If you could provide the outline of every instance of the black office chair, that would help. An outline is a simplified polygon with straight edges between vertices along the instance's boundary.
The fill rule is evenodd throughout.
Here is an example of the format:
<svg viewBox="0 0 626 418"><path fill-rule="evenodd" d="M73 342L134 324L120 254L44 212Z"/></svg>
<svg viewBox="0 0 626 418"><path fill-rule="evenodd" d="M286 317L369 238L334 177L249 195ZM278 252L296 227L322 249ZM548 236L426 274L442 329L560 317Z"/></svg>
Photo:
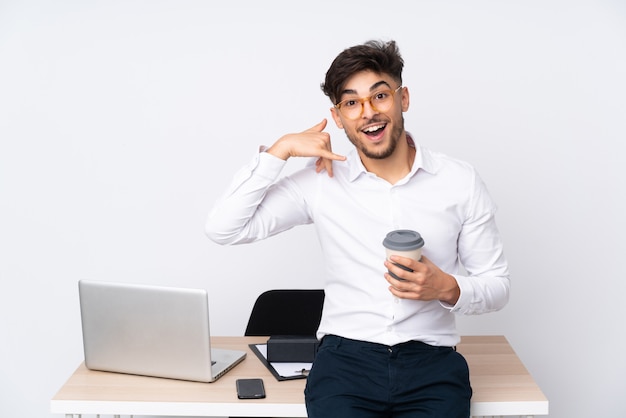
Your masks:
<svg viewBox="0 0 626 418"><path fill-rule="evenodd" d="M325 295L323 289L299 289L293 290L280 289L263 292L257 299L252 309L245 332L245 336L301 335L306 336L314 336L320 324L323 303Z"/></svg>

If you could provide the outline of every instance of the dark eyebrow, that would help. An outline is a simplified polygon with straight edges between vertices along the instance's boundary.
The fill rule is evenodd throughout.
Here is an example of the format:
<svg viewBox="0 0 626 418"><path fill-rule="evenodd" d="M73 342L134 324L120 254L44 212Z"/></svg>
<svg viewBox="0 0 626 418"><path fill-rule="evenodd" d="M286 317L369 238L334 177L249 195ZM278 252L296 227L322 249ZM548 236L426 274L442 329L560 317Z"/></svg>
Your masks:
<svg viewBox="0 0 626 418"><path fill-rule="evenodd" d="M371 92L379 88L380 86L385 85L390 89L391 89L391 86L385 81L383 81L381 80L370 87L370 90Z"/></svg>
<svg viewBox="0 0 626 418"><path fill-rule="evenodd" d="M384 85L391 89L391 87L386 81L382 80L374 84L370 87L370 92L372 92L379 88L380 86ZM346 89L341 92L340 98L344 96L342 95L349 94L357 94L356 90L350 89Z"/></svg>

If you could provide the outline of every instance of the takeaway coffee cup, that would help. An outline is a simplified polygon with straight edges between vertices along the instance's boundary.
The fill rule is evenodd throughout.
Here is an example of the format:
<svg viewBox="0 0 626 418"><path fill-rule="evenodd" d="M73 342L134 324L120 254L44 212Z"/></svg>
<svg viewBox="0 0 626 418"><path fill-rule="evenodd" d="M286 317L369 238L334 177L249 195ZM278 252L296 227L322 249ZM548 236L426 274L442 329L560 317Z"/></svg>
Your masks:
<svg viewBox="0 0 626 418"><path fill-rule="evenodd" d="M383 245L386 250L387 259L389 259L391 255L397 255L413 259L417 261L421 260L422 247L424 246L424 240L418 232L411 230L395 230L388 233L383 241ZM412 271L411 269L405 266L395 263L399 267L408 271ZM401 279L391 272L388 272L395 278L401 280Z"/></svg>

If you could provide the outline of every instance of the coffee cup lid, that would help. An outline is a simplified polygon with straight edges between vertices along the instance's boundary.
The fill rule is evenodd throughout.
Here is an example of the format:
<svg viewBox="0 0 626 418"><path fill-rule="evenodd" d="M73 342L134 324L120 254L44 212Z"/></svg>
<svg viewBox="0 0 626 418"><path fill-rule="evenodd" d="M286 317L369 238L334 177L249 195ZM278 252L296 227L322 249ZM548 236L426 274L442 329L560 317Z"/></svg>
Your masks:
<svg viewBox="0 0 626 418"><path fill-rule="evenodd" d="M383 241L383 245L387 248L400 251L407 251L423 247L424 245L424 240L418 232L411 230L395 230L388 233Z"/></svg>

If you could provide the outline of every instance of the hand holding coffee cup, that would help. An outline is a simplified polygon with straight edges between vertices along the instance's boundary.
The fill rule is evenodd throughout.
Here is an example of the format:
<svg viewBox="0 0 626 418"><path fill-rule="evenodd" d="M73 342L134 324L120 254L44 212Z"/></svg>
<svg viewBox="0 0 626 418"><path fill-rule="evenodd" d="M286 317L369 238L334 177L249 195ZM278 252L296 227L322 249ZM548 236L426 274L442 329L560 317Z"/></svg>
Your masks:
<svg viewBox="0 0 626 418"><path fill-rule="evenodd" d="M383 246L385 247L387 259L391 261L390 256L395 255L411 258L417 261L421 261L421 255L424 244L424 240L418 232L411 230L395 230L388 233L383 241ZM414 271L409 268L397 263L393 263L397 266L407 271ZM403 280L390 271L389 274L396 279Z"/></svg>

